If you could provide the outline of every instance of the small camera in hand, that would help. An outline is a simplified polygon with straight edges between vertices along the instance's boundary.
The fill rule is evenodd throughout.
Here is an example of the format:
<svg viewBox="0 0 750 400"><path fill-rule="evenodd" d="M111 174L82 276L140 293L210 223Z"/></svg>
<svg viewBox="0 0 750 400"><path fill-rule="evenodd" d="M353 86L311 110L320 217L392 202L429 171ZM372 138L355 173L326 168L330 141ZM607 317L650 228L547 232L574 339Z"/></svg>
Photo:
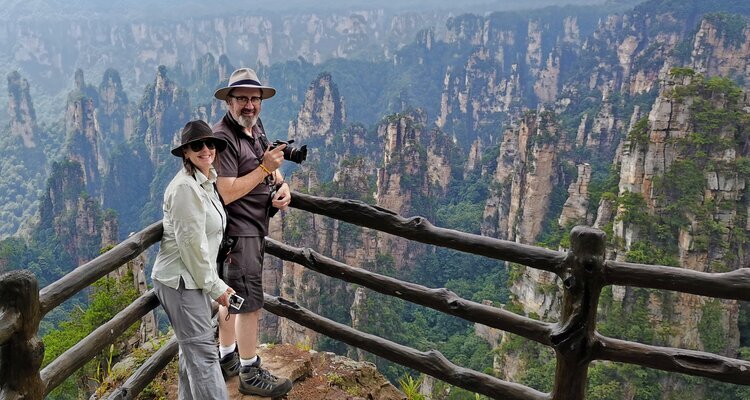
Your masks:
<svg viewBox="0 0 750 400"><path fill-rule="evenodd" d="M307 147L308 146L304 145L298 148L291 146L294 140L290 139L286 141L277 140L273 142L270 148L273 149L282 144L286 144L287 146L283 151L283 155L285 160L289 160L298 164L302 163L302 161L306 160L307 152Z"/></svg>
<svg viewBox="0 0 750 400"><path fill-rule="evenodd" d="M229 297L229 306L237 310L239 310L242 305L245 299L233 293Z"/></svg>

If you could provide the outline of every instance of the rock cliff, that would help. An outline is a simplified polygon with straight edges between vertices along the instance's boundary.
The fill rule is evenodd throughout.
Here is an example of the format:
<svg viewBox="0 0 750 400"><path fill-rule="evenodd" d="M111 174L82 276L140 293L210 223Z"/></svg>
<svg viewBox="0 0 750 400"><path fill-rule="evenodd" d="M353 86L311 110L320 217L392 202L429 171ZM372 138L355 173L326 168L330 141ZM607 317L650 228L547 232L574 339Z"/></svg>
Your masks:
<svg viewBox="0 0 750 400"><path fill-rule="evenodd" d="M258 351L265 367L278 376L286 377L293 381L293 388L284 398L291 400L361 399L406 400L406 396L394 386L380 373L372 363L355 361L332 353L307 350L291 345L261 345ZM178 399L177 362L173 361L151 386L151 391L169 400ZM107 398L110 388L120 384L135 370L136 357L129 357L113 366L111 376L98 390L93 399ZM228 400L260 400L269 398L260 396L242 395L238 390L238 377L233 377L227 381ZM148 346L147 352L153 352L152 346Z"/></svg>
<svg viewBox="0 0 750 400"><path fill-rule="evenodd" d="M49 245L57 242L60 249L60 266L63 270L81 265L97 256L101 248L108 244L117 242L117 237L103 237L103 233L113 234L117 232L117 219L110 213L103 213L99 204L98 200L85 194L85 186L84 173L80 164L74 161L53 162L51 175L47 182L47 188L41 200L40 209L40 218L36 236L37 240ZM69 261L74 265L66 265Z"/></svg>
<svg viewBox="0 0 750 400"><path fill-rule="evenodd" d="M64 151L70 159L77 162L84 170L84 182L88 193L94 196L98 195L101 178L106 172L107 167L106 163L108 159L96 115L97 107L99 102L98 95L94 88L86 85L82 70L77 70L75 77L76 88L69 94L65 117L66 129L66 147Z"/></svg>
<svg viewBox="0 0 750 400"><path fill-rule="evenodd" d="M37 128L36 116L29 92L29 84L27 80L22 78L18 72L14 71L8 75L7 81L8 85L9 100L8 105L8 113L10 116L10 135L14 137L21 137L24 148L32 148L37 146L35 135Z"/></svg>
<svg viewBox="0 0 750 400"><path fill-rule="evenodd" d="M497 166L494 172L492 182L498 185L491 191L485 207L482 233L489 236L526 243L534 243L541 231L542 224L548 211L553 190L559 184L561 163L557 156L566 144L559 133L553 115L549 112L527 114L517 127L506 130L497 158Z"/></svg>
<svg viewBox="0 0 750 400"><path fill-rule="evenodd" d="M342 130L346 122L346 113L343 100L339 94L336 85L332 83L331 74L323 74L312 83L306 92L305 99L296 119L289 122L288 137L300 142L317 137L322 137L331 142L334 138L334 134Z"/></svg>
<svg viewBox="0 0 750 400"><path fill-rule="evenodd" d="M0 167L4 172L4 179L0 180L0 203L3 207L0 211L0 240L21 230L23 235L28 235L29 219L38 211L38 200L43 188L46 175L47 159L45 149L55 148L47 133L38 126L33 103L31 98L29 84L18 72L12 72L7 76L8 92L8 115L10 122L7 133L0 138L0 142L6 149L5 155L0 162ZM25 223L27 228L21 228Z"/></svg>
<svg viewBox="0 0 750 400"><path fill-rule="evenodd" d="M155 80L146 89L137 111L135 134L137 139L143 143L153 165L162 165L164 159L173 156L167 151L179 142L179 132L186 121L190 120L191 113L189 96L185 90L181 88L168 77L167 69L162 66L157 69Z"/></svg>
<svg viewBox="0 0 750 400"><path fill-rule="evenodd" d="M661 86L661 92L648 117L633 129L623 149L619 188L620 196L636 200L621 203L615 219L615 239L621 239L622 247L617 255L620 260L678 264L682 267L703 272L717 272L733 270L747 265L745 231L747 224L744 197L746 182L742 170L747 152L744 143L746 116L750 106L746 94L724 79L694 76L692 71L676 71ZM680 333L669 337L667 345L686 348L718 351L728 355L736 350L740 340L737 328L738 303L733 301L720 301L721 319L730 322L721 325L725 344L720 348L713 347L707 336L707 327L701 324L717 303L712 300L684 294L672 295L668 301L659 294L652 294L651 302L664 306L651 309L654 324L668 326ZM633 289L626 288L615 292L615 299L627 302L635 298ZM644 245L644 241L660 246L667 255L659 258ZM657 229L667 230L670 235L661 239L654 235ZM637 216L642 213L652 221L648 222ZM682 177L676 181L676 173Z"/></svg>
<svg viewBox="0 0 750 400"><path fill-rule="evenodd" d="M575 225L592 225L592 216L588 214L588 198L589 192L588 188L591 178L591 164L584 164L577 165L577 180L568 187L568 198L563 206L563 210L558 220L558 224L563 227Z"/></svg>
<svg viewBox="0 0 750 400"><path fill-rule="evenodd" d="M745 83L745 88L750 88L750 70L746 67L750 61L750 28L742 16L736 15L720 14L709 16L700 21L699 27L693 38L693 45L690 56L692 68L698 72L707 76L726 76Z"/></svg>
<svg viewBox="0 0 750 400"><path fill-rule="evenodd" d="M196 16L187 21L174 18L157 22L150 18L133 18L129 15L91 20L68 16L59 21L45 21L44 27L19 20L3 20L6 32L0 40L0 47L14 49L3 56L5 65L16 65L34 73L36 84L60 90L65 84L56 78L73 74L72 65L100 74L107 66L118 65L118 69L132 71L135 75L127 78L130 84L141 86L149 82L152 72L160 65L174 67L179 64L192 65L208 52L218 57L226 53L240 60L243 65L268 66L273 63L302 58L316 64L333 57L359 58L389 57L399 48L410 41L420 29L433 25L447 18L447 12L398 13L375 8L321 14L308 11L294 12L282 15L255 10L248 12L236 10L232 14ZM64 43L76 43L65 47Z"/></svg>

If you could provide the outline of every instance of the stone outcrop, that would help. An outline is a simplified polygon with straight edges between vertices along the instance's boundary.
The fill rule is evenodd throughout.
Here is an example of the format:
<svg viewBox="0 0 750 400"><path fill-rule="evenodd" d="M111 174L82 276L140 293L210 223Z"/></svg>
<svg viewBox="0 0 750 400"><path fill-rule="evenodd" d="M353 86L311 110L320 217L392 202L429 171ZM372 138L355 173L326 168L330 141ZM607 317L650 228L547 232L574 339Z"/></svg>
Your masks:
<svg viewBox="0 0 750 400"><path fill-rule="evenodd" d="M84 181L88 193L97 196L102 174L106 173L106 151L102 139L96 115L96 108L98 104L98 96L95 90L84 83L83 71L77 69L75 78L76 86L68 97L65 119L66 129L66 147L65 152L69 158L80 164L84 171Z"/></svg>
<svg viewBox="0 0 750 400"><path fill-rule="evenodd" d="M8 130L0 139L5 149L4 155L0 161L0 168L5 172L0 182L0 203L3 207L0 211L0 239L17 233L26 234L29 232L19 232L38 210L38 200L43 188L47 165L47 157L44 152L52 146L49 142L49 138L37 124L37 119L30 93L29 82L15 71L7 75L8 103L7 108L9 121Z"/></svg>
<svg viewBox="0 0 750 400"><path fill-rule="evenodd" d="M296 119L289 122L288 137L301 142L314 138L324 138L329 141L334 141L334 134L342 130L346 122L346 113L343 100L339 94L338 89L332 81L331 75L326 73L320 76L310 84L306 92L304 101Z"/></svg>
<svg viewBox="0 0 750 400"><path fill-rule="evenodd" d="M355 361L332 353L305 350L292 345L261 345L258 350L265 366L275 375L288 378L293 381L292 390L284 397L289 400L322 400L355 398L360 399L406 400L406 396L387 380L372 363ZM108 397L107 388L119 385L138 367L133 357L128 357L113 366L111 375L92 398L103 399ZM176 400L179 394L175 361L173 361L160 377L160 387L166 400ZM260 400L269 398L242 394L238 392L239 378L235 376L226 381L229 400Z"/></svg>
<svg viewBox="0 0 750 400"><path fill-rule="evenodd" d="M533 114L528 115L519 123L518 127L507 130L503 138L497 160L497 167L493 176L493 182L499 186L489 194L485 207L482 229L484 235L526 243L534 243L539 234L550 203L550 195L558 179L557 171L559 160L555 157L559 149L565 146L558 136L553 115L547 111L538 115Z"/></svg>
<svg viewBox="0 0 750 400"><path fill-rule="evenodd" d="M85 195L83 170L79 163L72 161L64 161L59 163L53 163L52 170L52 176L48 179L47 188L41 200L40 209L40 218L37 239L42 241L59 242L61 248L67 254L60 254L61 269L77 267L99 255L99 250L106 245L117 241L117 237L103 237L104 233L111 234L117 231L117 223L113 214L102 212L100 205L96 199ZM71 261L76 265L64 265L66 261Z"/></svg>
<svg viewBox="0 0 750 400"><path fill-rule="evenodd" d="M111 147L117 144L122 143L132 137L134 127L128 99L123 87L119 72L111 68L105 71L98 89L99 104L96 115L96 121L103 140Z"/></svg>
<svg viewBox="0 0 750 400"><path fill-rule="evenodd" d="M591 217L588 213L589 192L588 188L591 178L591 165L586 163L577 166L577 180L568 187L568 198L563 206L563 210L558 220L558 224L562 227L577 224L590 225L592 221L590 221Z"/></svg>
<svg viewBox="0 0 750 400"><path fill-rule="evenodd" d="M696 193L680 192L679 199L689 199L694 202L689 209L676 211L686 222L680 225L674 241L677 262L684 268L705 272L713 272L731 270L747 265L745 245L731 233L737 228L744 229L747 225L744 206L737 203L745 191L746 179L733 165L748 155L745 146L737 141L737 127L731 123L713 127L702 125L693 116L698 107L744 113L750 110L746 95L728 95L705 87L701 77L693 78L682 76L667 80L648 117L647 123L623 148L619 190L621 195L634 192L643 198L649 218L663 218L674 213L669 185L688 185L693 182L701 187ZM669 306L651 308L653 323L674 327L680 333L670 336L668 346L703 350L705 344L701 335L700 321L711 300L687 294L677 294L669 297ZM623 259L627 251L639 241L652 240L642 224L633 223L623 216L629 211L620 206L615 219L615 235L624 245L617 257ZM721 350L732 354L740 343L735 317L738 313L738 304L734 301L722 301L720 307L727 347ZM727 146L714 147L693 139L694 132L709 135L719 141L726 141ZM633 289L626 288L617 292L620 300L626 303L634 298ZM680 182L669 182L676 165L684 175ZM657 304L667 302L661 295L653 294L650 303ZM708 234L706 224L717 225L716 234ZM692 171L693 165L707 162L714 167L697 167L699 171ZM730 251L737 255L727 258ZM671 311L665 314L664 307Z"/></svg>
<svg viewBox="0 0 750 400"><path fill-rule="evenodd" d="M539 70L537 79L534 85L534 91L540 102L547 103L553 102L557 99L559 87L560 67L560 59L559 55L550 53L547 58L543 69Z"/></svg>
<svg viewBox="0 0 750 400"><path fill-rule="evenodd" d="M161 165L167 157L172 157L168 150L179 143L179 132L186 121L190 120L191 113L188 93L167 77L167 69L161 65L157 70L155 80L146 89L137 111L135 134L137 139L143 143L153 165Z"/></svg>
<svg viewBox="0 0 750 400"><path fill-rule="evenodd" d="M504 239L508 239L512 221L509 220L512 198L510 189L513 184L515 164L524 158L527 150L526 145L528 138L528 127L524 123L515 130L506 130L501 143L497 160L497 166L493 174L493 181L502 185L503 189L491 192L486 202L483 216L482 235Z"/></svg>
<svg viewBox="0 0 750 400"><path fill-rule="evenodd" d="M698 72L707 76L728 76L745 83L745 88L750 88L750 70L746 67L750 61L750 27L742 21L739 15L713 15L701 21L698 30L695 34L691 54L691 66ZM727 24L742 24L743 28L738 32L727 29Z"/></svg>
<svg viewBox="0 0 750 400"><path fill-rule="evenodd" d="M35 135L37 130L37 124L35 112L30 96L29 89L29 83L16 70L8 75L7 79L9 96L8 111L10 117L10 135L14 137L21 137L24 148L33 148L37 146Z"/></svg>
<svg viewBox="0 0 750 400"><path fill-rule="evenodd" d="M516 66L511 67L511 71L506 75L487 49L478 49L470 58L463 69L447 68L443 81L443 91L440 102L440 112L435 122L438 127L448 130L455 124L461 124L461 121L468 121L469 126L476 128L489 123L486 119L490 113L507 112L520 98L519 75ZM487 64L495 66L487 69ZM460 138L465 140L470 138Z"/></svg>
<svg viewBox="0 0 750 400"><path fill-rule="evenodd" d="M450 181L450 165L447 158L448 139L434 132L430 133L423 131L427 116L419 111L411 114L399 115L378 127L378 136L384 139L383 168L378 168L375 199L377 205L403 216L408 216L429 211L419 207L415 207L416 203L437 193L443 193ZM394 257L397 267L417 258L422 252L415 243L383 233L378 233L378 251L383 254L390 254ZM427 153L421 151L422 146L427 146Z"/></svg>
<svg viewBox="0 0 750 400"><path fill-rule="evenodd" d="M517 127L507 130L503 138L497 160L497 167L492 178L493 186L497 189L492 190L485 205L482 229L482 234L526 244L534 244L542 230L542 225L547 217L552 191L560 184L557 170L562 162L556 158L560 149L565 147L565 142L560 139L552 114L548 112L527 114ZM556 290L556 278L554 274L530 268L518 267L524 270L512 284L511 290L515 299L523 308L526 313L546 318L554 318L559 311L559 294Z"/></svg>
<svg viewBox="0 0 750 400"><path fill-rule="evenodd" d="M103 62L107 65L118 65L120 70L134 71L133 84L140 86L147 84L153 71L161 64L173 68L179 64L192 65L208 52L217 57L223 54L241 55L242 59L261 66L302 58L313 63L320 63L331 58L364 57L368 52L390 57L402 46L410 42L421 29L440 24L448 15L448 11L429 11L418 13L399 13L375 8L355 10L350 8L346 11L319 13L305 11L293 12L282 15L255 10L246 13L241 11L218 17L213 9L202 16L196 15L188 21L177 19L155 22L147 18L130 18L123 21L122 15L118 15L117 24L103 17L94 21L60 13L59 23L47 22L43 28L15 20L3 20L7 33L0 41L0 46L14 50L6 57L36 73L32 80L37 84L60 90L65 85L56 77L72 75L71 64L89 71ZM74 43L74 46L61 46L60 43Z"/></svg>

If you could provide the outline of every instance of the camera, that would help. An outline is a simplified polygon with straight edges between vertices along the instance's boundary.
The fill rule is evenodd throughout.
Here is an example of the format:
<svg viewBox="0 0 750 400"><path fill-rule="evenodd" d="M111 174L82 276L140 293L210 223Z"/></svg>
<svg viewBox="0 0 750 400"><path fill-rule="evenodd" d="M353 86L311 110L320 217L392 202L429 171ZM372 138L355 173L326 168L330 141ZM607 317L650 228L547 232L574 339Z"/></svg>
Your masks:
<svg viewBox="0 0 750 400"><path fill-rule="evenodd" d="M239 310L242 305L245 299L235 294L233 294L229 296L229 306L238 310Z"/></svg>
<svg viewBox="0 0 750 400"><path fill-rule="evenodd" d="M294 162L298 164L302 163L302 161L306 160L307 152L307 146L305 145L301 146L299 149L289 145L295 141L290 139L286 141L277 140L272 143L270 149L273 149L282 144L286 144L287 146L283 151L283 155L284 159Z"/></svg>

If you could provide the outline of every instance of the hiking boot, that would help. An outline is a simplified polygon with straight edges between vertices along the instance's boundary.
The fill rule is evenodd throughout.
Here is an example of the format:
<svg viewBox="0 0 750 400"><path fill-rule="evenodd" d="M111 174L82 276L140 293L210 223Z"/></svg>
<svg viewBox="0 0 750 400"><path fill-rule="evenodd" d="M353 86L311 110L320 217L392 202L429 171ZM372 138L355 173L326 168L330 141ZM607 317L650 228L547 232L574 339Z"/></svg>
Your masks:
<svg viewBox="0 0 750 400"><path fill-rule="evenodd" d="M220 365L223 376L225 380L229 379L231 377L238 375L240 370L240 361L238 353L236 347L234 351L220 358Z"/></svg>
<svg viewBox="0 0 750 400"><path fill-rule="evenodd" d="M289 379L276 377L267 370L261 367L260 356L257 361L251 365L241 367L239 373L240 379L239 392L246 395L254 395L273 398L282 396L289 392L292 387L292 383Z"/></svg>

